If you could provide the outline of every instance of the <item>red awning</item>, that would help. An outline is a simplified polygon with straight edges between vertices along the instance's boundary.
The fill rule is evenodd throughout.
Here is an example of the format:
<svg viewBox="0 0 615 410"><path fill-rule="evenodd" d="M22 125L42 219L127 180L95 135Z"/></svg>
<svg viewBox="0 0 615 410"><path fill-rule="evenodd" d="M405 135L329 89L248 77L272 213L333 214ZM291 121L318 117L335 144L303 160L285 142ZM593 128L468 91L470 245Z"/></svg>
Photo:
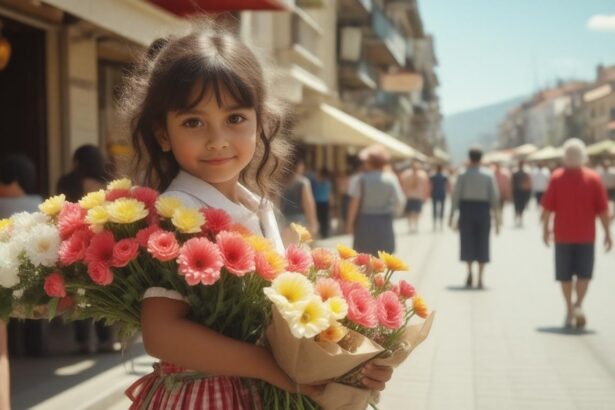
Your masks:
<svg viewBox="0 0 615 410"><path fill-rule="evenodd" d="M149 2L167 10L170 12L179 16L183 16L203 12L219 12L230 11L253 10L288 10L286 0L149 0Z"/></svg>

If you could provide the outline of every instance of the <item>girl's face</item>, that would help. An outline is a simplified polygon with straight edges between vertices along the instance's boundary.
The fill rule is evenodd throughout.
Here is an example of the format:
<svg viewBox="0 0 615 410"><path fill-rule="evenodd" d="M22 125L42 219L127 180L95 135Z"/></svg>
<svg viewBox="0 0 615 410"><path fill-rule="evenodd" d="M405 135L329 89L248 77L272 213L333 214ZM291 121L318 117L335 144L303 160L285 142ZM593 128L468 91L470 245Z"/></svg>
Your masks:
<svg viewBox="0 0 615 410"><path fill-rule="evenodd" d="M226 184L235 184L241 171L248 165L254 155L258 128L255 108L240 107L228 93L222 92L222 106L219 106L213 93L209 90L197 105L188 111L176 111L167 113L166 122L166 134L159 138L162 149L166 151L171 150L181 169L215 186Z"/></svg>

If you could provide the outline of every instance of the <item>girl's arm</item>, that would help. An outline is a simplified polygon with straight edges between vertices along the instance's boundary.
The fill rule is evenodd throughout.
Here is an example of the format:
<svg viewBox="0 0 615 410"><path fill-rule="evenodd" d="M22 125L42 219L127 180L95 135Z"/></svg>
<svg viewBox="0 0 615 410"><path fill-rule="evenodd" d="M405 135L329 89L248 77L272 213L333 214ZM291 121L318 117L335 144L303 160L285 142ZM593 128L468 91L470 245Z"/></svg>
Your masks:
<svg viewBox="0 0 615 410"><path fill-rule="evenodd" d="M260 379L287 391L296 392L298 387L277 364L268 349L226 337L212 330L188 320L189 306L183 302L166 298L147 298L142 301L141 319L143 342L147 353L166 362L197 371L222 376L233 376ZM307 387L301 386L301 391L308 394Z"/></svg>

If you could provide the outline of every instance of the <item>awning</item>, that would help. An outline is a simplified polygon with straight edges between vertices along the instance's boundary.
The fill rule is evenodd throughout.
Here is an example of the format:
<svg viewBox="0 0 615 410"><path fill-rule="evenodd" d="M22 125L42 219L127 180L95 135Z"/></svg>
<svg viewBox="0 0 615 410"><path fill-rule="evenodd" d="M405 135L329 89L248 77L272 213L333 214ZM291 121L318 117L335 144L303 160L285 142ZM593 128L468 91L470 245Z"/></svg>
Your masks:
<svg viewBox="0 0 615 410"><path fill-rule="evenodd" d="M587 146L587 154L591 156L608 155L613 148L615 148L615 142L611 140L606 140Z"/></svg>
<svg viewBox="0 0 615 410"><path fill-rule="evenodd" d="M561 158L563 157L563 147L556 148L551 146L547 146L535 152L527 157L527 161L534 162L551 160Z"/></svg>
<svg viewBox="0 0 615 410"><path fill-rule="evenodd" d="M306 143L320 145L327 144L363 147L375 144L380 144L385 147L394 158L411 158L426 161L427 157L410 146L358 119L330 105L321 103L316 111L298 125L297 132Z"/></svg>
<svg viewBox="0 0 615 410"><path fill-rule="evenodd" d="M530 155L538 150L538 149L535 145L531 144L524 144L513 149L514 155L516 157L522 157Z"/></svg>
<svg viewBox="0 0 615 410"><path fill-rule="evenodd" d="M249 10L289 10L289 0L149 0L150 2L159 6L177 15L182 16L201 13L205 11L210 12L236 11Z"/></svg>

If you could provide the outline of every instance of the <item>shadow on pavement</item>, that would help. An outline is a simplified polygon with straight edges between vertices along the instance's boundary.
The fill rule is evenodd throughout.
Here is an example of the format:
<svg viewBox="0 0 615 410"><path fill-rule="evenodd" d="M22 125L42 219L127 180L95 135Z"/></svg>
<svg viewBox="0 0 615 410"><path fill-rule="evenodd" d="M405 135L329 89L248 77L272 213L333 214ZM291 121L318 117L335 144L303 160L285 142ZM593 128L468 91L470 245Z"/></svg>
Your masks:
<svg viewBox="0 0 615 410"><path fill-rule="evenodd" d="M540 327L536 328L536 332L544 333L557 334L571 336L576 336L596 334L597 332L593 330L589 329L563 328L565 327Z"/></svg>
<svg viewBox="0 0 615 410"><path fill-rule="evenodd" d="M465 286L454 286L450 285L452 286L448 286L445 288L449 291L457 291L474 292L478 292L489 291L489 288L484 287L486 288L481 289L474 287L469 288Z"/></svg>

